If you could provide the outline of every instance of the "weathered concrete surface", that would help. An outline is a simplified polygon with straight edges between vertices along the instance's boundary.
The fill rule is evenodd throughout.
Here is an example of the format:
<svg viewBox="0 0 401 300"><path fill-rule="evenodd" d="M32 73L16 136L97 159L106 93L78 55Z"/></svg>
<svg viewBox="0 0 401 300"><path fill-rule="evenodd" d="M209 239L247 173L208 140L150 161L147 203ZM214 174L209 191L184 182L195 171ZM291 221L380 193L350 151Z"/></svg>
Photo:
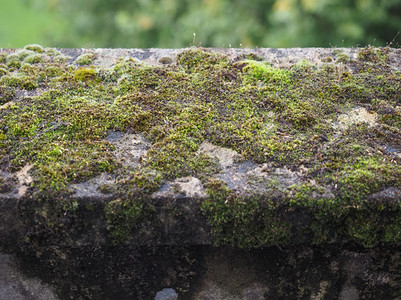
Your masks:
<svg viewBox="0 0 401 300"><path fill-rule="evenodd" d="M12 255L0 253L0 299L7 300L7 299L20 300L55 300L59 298L55 296L54 290L48 285L43 283L37 278L29 278L18 269L15 259Z"/></svg>
<svg viewBox="0 0 401 300"><path fill-rule="evenodd" d="M246 48L208 48L213 52L222 54L226 56L230 59L235 59L242 55L253 54L260 57L276 66L285 67L291 66L301 60L307 60L313 62L320 62L329 56L335 56L335 52L342 52L348 55L350 59L356 59L360 48L285 48L287 49L263 48L254 49ZM175 64L177 61L177 56L183 51L187 49L116 49L59 49L60 52L70 57L70 62L74 62L79 56L85 53L92 53L96 54L95 65L105 67L110 67L119 59L123 57L131 57L147 64L154 65L164 65L166 61L162 58L170 58L171 61L168 60L168 64ZM399 57L401 49L393 49L389 57L391 66L401 71L401 64Z"/></svg>
<svg viewBox="0 0 401 300"><path fill-rule="evenodd" d="M54 291L60 299L154 299L164 289L173 288L181 299L395 299L401 294L401 168L401 57L401 49L320 49L44 49L36 44L22 49L0 49L0 246L3 269L0 285L5 296L17 299L52 299ZM18 270L12 267L11 261L17 262Z"/></svg>
<svg viewBox="0 0 401 300"><path fill-rule="evenodd" d="M180 299L192 299L197 300L214 299L218 300L233 299L249 300L262 299L338 299L346 300L367 299L399 299L399 291L401 287L401 255L398 248L379 247L374 249L346 248L333 245L322 247L301 246L290 248L280 248L276 247L248 250L225 247L200 246L184 247L134 247L130 246L101 248L43 248L39 258L35 252L26 251L19 258L19 264L24 272L42 279L27 279L23 273L8 269L9 256L2 255L2 260L6 262L6 268L1 271L6 277L0 277L1 295L7 295L1 299L33 299L38 300L57 299L51 291L56 288L61 299L163 299L156 294L164 289L173 288Z"/></svg>

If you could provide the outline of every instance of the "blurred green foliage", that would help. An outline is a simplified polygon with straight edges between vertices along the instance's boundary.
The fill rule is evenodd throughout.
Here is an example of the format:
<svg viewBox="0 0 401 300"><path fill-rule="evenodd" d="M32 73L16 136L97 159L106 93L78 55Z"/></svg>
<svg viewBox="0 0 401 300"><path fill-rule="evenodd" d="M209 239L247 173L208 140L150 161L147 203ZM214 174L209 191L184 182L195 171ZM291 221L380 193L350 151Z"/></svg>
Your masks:
<svg viewBox="0 0 401 300"><path fill-rule="evenodd" d="M46 0L0 0L0 48L11 48L22 47L28 44L37 43L49 46L56 46L58 42L55 39L63 34L64 29L67 28L67 20L49 11L49 2Z"/></svg>
<svg viewBox="0 0 401 300"><path fill-rule="evenodd" d="M24 2L32 7L40 7L58 16L58 20L62 20L68 22L63 33L47 31L47 41L54 41L61 47L153 47L184 47L192 45L210 47L262 47L353 46L364 45L384 46L390 43L398 47L401 41L397 34L401 29L401 0L238 0L84 0L25 0ZM197 36L194 42L194 32Z"/></svg>

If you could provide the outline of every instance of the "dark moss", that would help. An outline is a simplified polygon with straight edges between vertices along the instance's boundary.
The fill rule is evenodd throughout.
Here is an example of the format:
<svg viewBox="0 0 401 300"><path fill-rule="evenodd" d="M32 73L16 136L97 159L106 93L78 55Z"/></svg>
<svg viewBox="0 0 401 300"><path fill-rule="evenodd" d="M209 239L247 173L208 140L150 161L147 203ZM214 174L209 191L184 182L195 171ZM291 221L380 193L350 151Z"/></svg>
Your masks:
<svg viewBox="0 0 401 300"><path fill-rule="evenodd" d="M8 193L14 190L17 184L17 179L12 177L8 178L0 178L0 193ZM1 133L0 135L0 146L1 144L1 139L2 141Z"/></svg>
<svg viewBox="0 0 401 300"><path fill-rule="evenodd" d="M5 76L8 72L9 71L5 68L1 66L3 65L0 65L0 79L4 74Z"/></svg>
<svg viewBox="0 0 401 300"><path fill-rule="evenodd" d="M12 100L15 96L15 92L12 88L5 86L0 86L0 105Z"/></svg>
<svg viewBox="0 0 401 300"><path fill-rule="evenodd" d="M389 50L389 48L378 48L370 46L360 50L358 53L358 59L364 62L379 63L386 63L388 59L388 55L387 54Z"/></svg>
<svg viewBox="0 0 401 300"><path fill-rule="evenodd" d="M263 200L255 198L247 198L243 199L236 196L236 194L229 190L225 184L220 181L213 180L206 183L207 192L209 196L208 200L204 201L201 208L208 218L208 222L212 227L212 232L216 246L228 244L243 248L249 248L285 244L289 242L291 225L281 218L279 212L280 209L270 200Z"/></svg>
<svg viewBox="0 0 401 300"><path fill-rule="evenodd" d="M0 55L0 63L6 63L7 59L7 53L5 52L1 52Z"/></svg>
<svg viewBox="0 0 401 300"><path fill-rule="evenodd" d="M351 239L360 244L366 247L371 247L376 246L379 242L378 233L379 235L380 226L379 222L380 222L378 214L373 213L373 214L363 210L357 209L353 209L348 218L346 219L347 233Z"/></svg>
<svg viewBox="0 0 401 300"><path fill-rule="evenodd" d="M105 212L107 220L107 229L109 230L112 241L116 243L121 243L129 241L132 237L134 232L144 220L149 220L154 215L154 207L152 206L146 201L140 197L123 201L122 199L117 199L110 202L106 205Z"/></svg>
<svg viewBox="0 0 401 300"><path fill-rule="evenodd" d="M35 89L39 86L38 85L36 81L32 80L27 76L21 75L23 76L12 76L6 75L2 77L1 76L0 83L1 85L5 85L11 87L16 87L27 90L31 90Z"/></svg>
<svg viewBox="0 0 401 300"><path fill-rule="evenodd" d="M199 71L201 70L213 68L214 65L220 64L223 62L228 64L228 59L221 55L209 52L208 50L201 49L195 48L197 49L191 49L182 53L178 55L177 59L177 63L185 68L189 72Z"/></svg>
<svg viewBox="0 0 401 300"><path fill-rule="evenodd" d="M172 63L172 59L169 57L163 57L159 59L159 62L164 65L168 64L167 65Z"/></svg>

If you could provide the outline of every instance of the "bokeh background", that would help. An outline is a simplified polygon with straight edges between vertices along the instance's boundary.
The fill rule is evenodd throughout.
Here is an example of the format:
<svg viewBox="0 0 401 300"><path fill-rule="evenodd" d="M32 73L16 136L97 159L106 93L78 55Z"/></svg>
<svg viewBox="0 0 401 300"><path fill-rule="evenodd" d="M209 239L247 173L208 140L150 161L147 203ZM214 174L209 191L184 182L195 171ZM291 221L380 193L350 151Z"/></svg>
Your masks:
<svg viewBox="0 0 401 300"><path fill-rule="evenodd" d="M178 48L191 46L218 47L330 47L385 46L390 44L394 47L399 47L401 43L401 0L207 0L0 0L0 48L14 48L33 43L54 47L98 47L149 48L153 47Z"/></svg>

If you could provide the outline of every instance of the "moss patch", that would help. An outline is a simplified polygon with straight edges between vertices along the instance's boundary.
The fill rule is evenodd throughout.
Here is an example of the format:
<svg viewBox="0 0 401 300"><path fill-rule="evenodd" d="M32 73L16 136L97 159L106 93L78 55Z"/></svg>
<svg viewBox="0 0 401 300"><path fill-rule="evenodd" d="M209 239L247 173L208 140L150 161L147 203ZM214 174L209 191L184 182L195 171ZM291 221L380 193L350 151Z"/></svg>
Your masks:
<svg viewBox="0 0 401 300"><path fill-rule="evenodd" d="M227 244L242 248L246 248L261 247L267 245L277 245L289 243L291 225L279 216L280 209L272 200L268 199L261 200L256 198L239 198L226 187L224 183L217 181L210 181L206 186L209 197L202 205L202 210L208 217L208 221L211 226L216 245L225 245Z"/></svg>

